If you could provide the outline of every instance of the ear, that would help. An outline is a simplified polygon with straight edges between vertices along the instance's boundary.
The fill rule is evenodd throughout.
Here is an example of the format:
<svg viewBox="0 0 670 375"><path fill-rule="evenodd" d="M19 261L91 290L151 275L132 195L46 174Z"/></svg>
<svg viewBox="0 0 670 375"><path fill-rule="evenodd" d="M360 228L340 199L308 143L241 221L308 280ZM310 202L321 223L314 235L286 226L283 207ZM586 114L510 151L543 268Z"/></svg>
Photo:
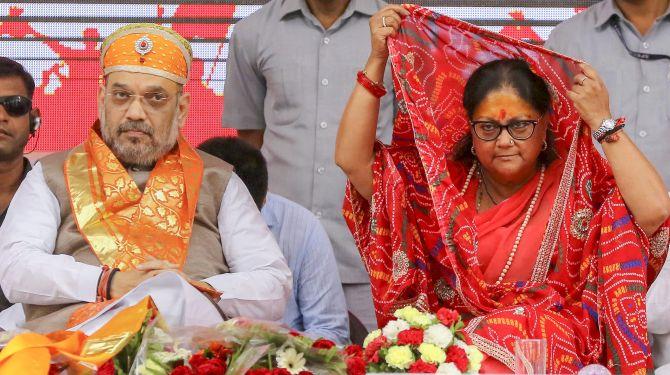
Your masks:
<svg viewBox="0 0 670 375"><path fill-rule="evenodd" d="M33 133L38 130L41 124L42 119L41 118L41 113L40 109L35 107L30 112L30 116L34 125L30 126L32 127L32 133Z"/></svg>
<svg viewBox="0 0 670 375"><path fill-rule="evenodd" d="M98 89L97 97L98 111L99 115L104 109L104 105L106 93L106 83L103 79L100 83Z"/></svg>
<svg viewBox="0 0 670 375"><path fill-rule="evenodd" d="M178 125L180 129L184 127L189 111L191 99L190 93L184 92L179 96L178 107L179 111L177 115L178 115Z"/></svg>

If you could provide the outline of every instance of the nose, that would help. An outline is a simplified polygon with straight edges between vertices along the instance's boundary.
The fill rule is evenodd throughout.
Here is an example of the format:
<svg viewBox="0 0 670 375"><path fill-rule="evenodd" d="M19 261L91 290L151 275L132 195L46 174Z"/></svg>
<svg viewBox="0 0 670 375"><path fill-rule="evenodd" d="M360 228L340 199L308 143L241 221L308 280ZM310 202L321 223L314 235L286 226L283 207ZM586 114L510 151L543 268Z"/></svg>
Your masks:
<svg viewBox="0 0 670 375"><path fill-rule="evenodd" d="M512 138L507 129L508 128L503 128L499 136L496 140L496 145L501 148L510 147L513 145L513 136Z"/></svg>
<svg viewBox="0 0 670 375"><path fill-rule="evenodd" d="M126 116L127 120L141 121L146 119L146 113L141 103L141 97L132 97L131 101L128 107L126 112Z"/></svg>
<svg viewBox="0 0 670 375"><path fill-rule="evenodd" d="M5 106L0 105L0 121L4 122L8 121L9 117L10 117L8 113L6 111L4 107Z"/></svg>

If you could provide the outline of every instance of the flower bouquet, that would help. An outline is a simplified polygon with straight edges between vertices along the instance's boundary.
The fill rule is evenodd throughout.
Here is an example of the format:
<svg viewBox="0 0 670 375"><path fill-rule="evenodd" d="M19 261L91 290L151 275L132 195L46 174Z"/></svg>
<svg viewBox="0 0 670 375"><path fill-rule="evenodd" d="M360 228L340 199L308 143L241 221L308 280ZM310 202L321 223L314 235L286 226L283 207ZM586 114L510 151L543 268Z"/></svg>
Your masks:
<svg viewBox="0 0 670 375"><path fill-rule="evenodd" d="M348 346L344 351L349 375L361 375L367 373L434 373L449 374L478 373L483 359L482 353L473 345L469 345L465 342L461 329L465 326L460 316L455 310L441 308L435 315L421 312L414 307L408 306L396 311L394 315L397 319L389 322L386 326L370 333L363 342L363 348L355 346Z"/></svg>
<svg viewBox="0 0 670 375"><path fill-rule="evenodd" d="M347 374L346 365L340 352L333 342L322 339L315 341L296 332L287 329L273 323L253 321L241 318L237 318L223 323L215 328L198 327L175 330L169 334L155 327L148 330L143 344L138 353L131 374L153 375L245 375L331 374Z"/></svg>

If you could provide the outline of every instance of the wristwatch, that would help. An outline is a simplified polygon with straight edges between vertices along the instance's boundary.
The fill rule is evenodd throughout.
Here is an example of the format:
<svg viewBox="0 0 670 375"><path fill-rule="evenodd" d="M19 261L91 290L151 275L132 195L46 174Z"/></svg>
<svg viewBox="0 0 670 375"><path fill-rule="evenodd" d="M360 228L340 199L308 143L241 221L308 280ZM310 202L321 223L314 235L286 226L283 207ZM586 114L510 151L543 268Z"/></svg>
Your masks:
<svg viewBox="0 0 670 375"><path fill-rule="evenodd" d="M607 119L603 120L599 128L592 133L594 134L592 134L595 139L599 140L608 132L614 129L616 125L617 125L616 120L609 118L611 119Z"/></svg>

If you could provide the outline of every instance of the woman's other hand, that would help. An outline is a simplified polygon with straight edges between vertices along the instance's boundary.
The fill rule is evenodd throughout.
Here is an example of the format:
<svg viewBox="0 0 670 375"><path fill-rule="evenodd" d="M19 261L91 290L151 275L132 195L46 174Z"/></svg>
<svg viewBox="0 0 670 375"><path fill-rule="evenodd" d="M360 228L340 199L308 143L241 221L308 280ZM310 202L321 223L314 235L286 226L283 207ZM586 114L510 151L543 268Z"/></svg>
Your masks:
<svg viewBox="0 0 670 375"><path fill-rule="evenodd" d="M388 51L387 38L390 36L395 36L400 26L401 18L410 14L402 5L388 5L376 13L370 18L369 22L371 34L371 51L370 58L373 58L385 61L388 59Z"/></svg>
<svg viewBox="0 0 670 375"><path fill-rule="evenodd" d="M567 93L569 98L572 100L581 117L593 132L601 126L603 120L612 118L609 103L609 95L605 83L595 70L587 64L583 63L579 65L582 70L582 72L574 76L572 89Z"/></svg>

